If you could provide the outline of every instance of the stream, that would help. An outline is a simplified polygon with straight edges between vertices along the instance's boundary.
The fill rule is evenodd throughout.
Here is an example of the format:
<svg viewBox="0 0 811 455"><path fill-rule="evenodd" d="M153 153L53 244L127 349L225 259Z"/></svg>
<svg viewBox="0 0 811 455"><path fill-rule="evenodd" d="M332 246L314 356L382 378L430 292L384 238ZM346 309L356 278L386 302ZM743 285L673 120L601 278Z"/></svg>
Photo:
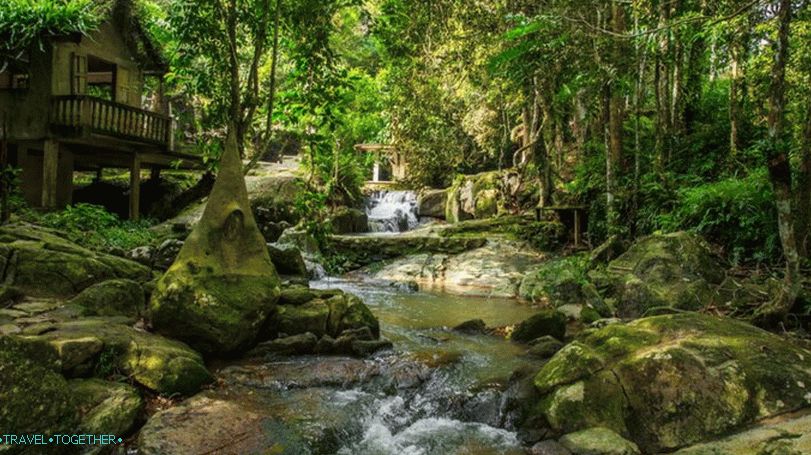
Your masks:
<svg viewBox="0 0 811 455"><path fill-rule="evenodd" d="M499 388L512 371L527 361L521 358L522 349L496 336L460 334L447 329L473 318L483 319L489 327L509 325L522 321L534 313L530 306L507 300L482 299L404 291L383 283L345 281L336 278L313 283L314 288L337 288L360 295L380 320L382 335L394 343L397 357L421 359L437 366L417 390L400 391L393 395L383 395L357 388L342 392L346 399L361 402L360 431L337 452L343 454L415 454L484 453L523 453L514 433L498 428L502 423Z"/></svg>
<svg viewBox="0 0 811 455"><path fill-rule="evenodd" d="M379 454L524 453L515 434L497 427L504 424L498 385L503 383L513 370L527 363L520 347L494 336L461 334L447 329L473 318L483 319L489 327L509 325L522 321L534 313L531 307L514 301L474 298L422 293L409 293L384 284L329 280L315 283L313 287L336 287L361 296L380 320L383 335L394 343L397 357L426 359L437 366L423 384L415 390L383 396L357 389L347 392L363 404L360 418L362 430L347 444L339 450L340 454Z"/></svg>
<svg viewBox="0 0 811 455"><path fill-rule="evenodd" d="M382 336L392 341L395 348L366 359L316 356L266 359L226 367L218 373L226 386L222 394L270 417L261 429L267 444L282 442L290 453L361 455L525 454L516 432L509 430L509 417L504 411L504 390L511 373L518 367L532 365L533 361L523 356L523 349L495 335L457 333L449 328L472 319L483 319L489 327L512 325L534 314L532 306L509 300L485 299L415 292L378 282L328 278L313 282L311 287L325 289L338 288L360 296L380 320Z"/></svg>

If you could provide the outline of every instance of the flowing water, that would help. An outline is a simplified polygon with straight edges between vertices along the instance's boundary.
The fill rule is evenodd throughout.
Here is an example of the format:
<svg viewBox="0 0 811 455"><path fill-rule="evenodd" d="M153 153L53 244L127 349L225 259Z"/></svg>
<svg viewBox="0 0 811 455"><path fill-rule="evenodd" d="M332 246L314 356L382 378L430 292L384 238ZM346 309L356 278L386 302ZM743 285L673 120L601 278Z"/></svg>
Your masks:
<svg viewBox="0 0 811 455"><path fill-rule="evenodd" d="M528 363L521 348L495 336L461 334L448 329L473 318L483 319L489 327L512 325L525 319L535 312L530 306L509 300L483 299L422 293L411 293L380 283L325 280L314 283L314 287L327 288L337 287L361 296L381 322L382 334L396 345L394 359L418 359L434 367L425 376L424 380L412 387L398 387L394 393L386 393L373 385L367 384L341 391L334 397L348 406L353 406L358 425L344 440L338 454L394 455L399 454L501 454L524 453L514 433L501 428L505 425L501 389L513 370Z"/></svg>
<svg viewBox="0 0 811 455"><path fill-rule="evenodd" d="M398 233L412 230L419 225L419 218L417 212L417 197L413 191L391 191L385 190L374 192L368 197L366 207L370 232L377 233Z"/></svg>
<svg viewBox="0 0 811 455"><path fill-rule="evenodd" d="M302 454L375 455L447 455L524 454L524 449L512 427L507 387L511 373L517 368L541 366L524 356L524 349L495 335L458 333L450 328L472 319L483 319L489 328L512 325L534 314L534 307L511 300L487 299L415 292L385 283L327 278L311 283L316 289L338 288L360 296L380 320L382 336L392 341L395 348L364 359L314 356L294 357L262 357L227 366L217 372L222 386L216 393L223 399L237 402L269 417L260 429L239 429L265 438L258 448L281 444L288 453Z"/></svg>

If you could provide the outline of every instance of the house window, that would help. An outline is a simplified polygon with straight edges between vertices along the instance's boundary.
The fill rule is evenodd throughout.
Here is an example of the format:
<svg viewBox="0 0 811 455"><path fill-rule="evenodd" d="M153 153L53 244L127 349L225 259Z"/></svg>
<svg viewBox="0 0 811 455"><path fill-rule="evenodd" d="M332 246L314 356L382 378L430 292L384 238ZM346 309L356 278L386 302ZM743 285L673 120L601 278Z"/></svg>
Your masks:
<svg viewBox="0 0 811 455"><path fill-rule="evenodd" d="M27 71L23 69L8 66L4 71L0 72L0 90L23 90L29 88L30 77Z"/></svg>
<svg viewBox="0 0 811 455"><path fill-rule="evenodd" d="M114 90L117 73L115 64L103 60L91 55L87 57L86 88L86 92L88 95L104 99L110 101L114 101Z"/></svg>

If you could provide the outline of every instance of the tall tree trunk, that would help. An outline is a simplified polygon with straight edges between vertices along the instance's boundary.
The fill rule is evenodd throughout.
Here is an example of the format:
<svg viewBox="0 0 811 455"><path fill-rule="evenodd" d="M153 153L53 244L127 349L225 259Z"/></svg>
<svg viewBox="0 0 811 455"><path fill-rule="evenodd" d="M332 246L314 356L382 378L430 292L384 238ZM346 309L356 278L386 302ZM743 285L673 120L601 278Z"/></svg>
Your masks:
<svg viewBox="0 0 811 455"><path fill-rule="evenodd" d="M768 325L784 320L797 298L800 288L800 263L795 234L792 187L792 173L788 155L789 145L784 133L785 113L786 68L789 57L789 37L792 15L791 0L780 0L778 15L779 27L777 40L775 46L775 59L771 74L771 84L769 96L768 143L766 147L766 155L770 178L773 187L777 209L779 234L786 263L784 290L771 302L760 309L755 319L761 324Z"/></svg>
<svg viewBox="0 0 811 455"><path fill-rule="evenodd" d="M267 102L267 112L265 129L265 133L262 141L264 150L260 153L256 153L249 163L245 168L245 173L249 172L263 156L265 156L271 151L273 134L272 130L274 109L275 109L275 97L277 84L277 80L276 76L278 64L279 42L279 35L281 16L281 0L276 0L274 14L273 37L271 60L270 84ZM280 150L280 159L283 155L284 150Z"/></svg>
<svg viewBox="0 0 811 455"><path fill-rule="evenodd" d="M744 86L744 73L743 68L747 53L747 47L748 35L745 22L739 19L740 23L733 33L732 39L730 45L730 64L731 68L730 81L729 109L730 125L730 160L733 166L737 159L741 146L741 140L740 135L743 122Z"/></svg>
<svg viewBox="0 0 811 455"><path fill-rule="evenodd" d="M240 156L244 156L244 125L242 119L242 107L240 91L240 82L237 31L237 21L236 0L229 0L227 8L224 14L229 50L228 48L229 90L230 101L229 110L229 129L233 129L235 135Z"/></svg>
<svg viewBox="0 0 811 455"><path fill-rule="evenodd" d="M684 133L689 134L694 133L694 128L698 113L699 102L701 98L702 90L702 78L707 68L707 60L706 56L707 44L706 39L702 33L698 33L692 43L687 61L687 73L685 79L682 116L683 114L683 119ZM701 13L706 16L709 11L707 0L701 0Z"/></svg>
<svg viewBox="0 0 811 455"><path fill-rule="evenodd" d="M625 117L625 96L622 86L622 79L626 74L624 62L626 58L625 40L621 38L616 38L613 43L613 57L615 68L615 74L609 86L608 127L608 146L606 165L607 221L610 236L620 230L619 217L615 204L616 193L615 187L624 170L623 143L623 128ZM611 13L612 31L617 35L623 35L627 30L625 11L623 3L612 2Z"/></svg>
<svg viewBox="0 0 811 455"><path fill-rule="evenodd" d="M670 79L672 73L670 69L672 58L670 34L670 17L671 3L666 0L659 0L659 23L660 33L658 49L656 75L657 105L656 139L657 159L657 167L660 172L664 172L667 168L671 153L672 142L671 137L671 116L672 90Z"/></svg>
<svg viewBox="0 0 811 455"><path fill-rule="evenodd" d="M797 181L796 218L797 233L799 233L798 244L799 253L804 258L808 259L811 254L811 249L809 243L809 229L811 229L811 97L809 97L807 103L805 117L805 122L800 151L800 166Z"/></svg>

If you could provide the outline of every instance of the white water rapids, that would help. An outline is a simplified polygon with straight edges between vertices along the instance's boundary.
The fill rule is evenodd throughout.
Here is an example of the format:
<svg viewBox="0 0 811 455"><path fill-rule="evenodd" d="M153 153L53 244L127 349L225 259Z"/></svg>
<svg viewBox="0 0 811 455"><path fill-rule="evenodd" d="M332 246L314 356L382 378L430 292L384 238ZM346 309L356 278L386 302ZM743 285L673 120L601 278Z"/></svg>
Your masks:
<svg viewBox="0 0 811 455"><path fill-rule="evenodd" d="M377 191L370 195L367 201L366 211L369 222L369 231L375 233L398 233L412 230L419 225L419 219L417 213L417 195L411 191Z"/></svg>

